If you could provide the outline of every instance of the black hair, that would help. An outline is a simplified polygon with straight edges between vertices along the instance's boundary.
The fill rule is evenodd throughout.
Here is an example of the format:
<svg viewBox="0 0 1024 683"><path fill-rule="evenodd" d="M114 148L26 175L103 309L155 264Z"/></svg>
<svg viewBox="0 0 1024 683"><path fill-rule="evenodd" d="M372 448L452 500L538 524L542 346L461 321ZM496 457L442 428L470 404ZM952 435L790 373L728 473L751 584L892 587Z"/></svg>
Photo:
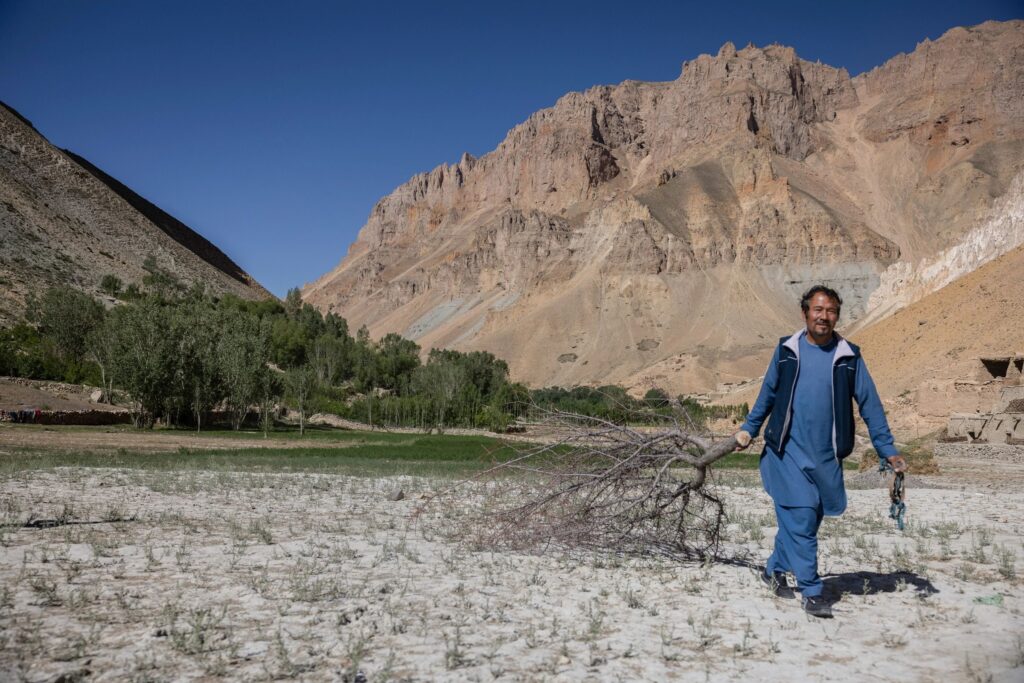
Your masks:
<svg viewBox="0 0 1024 683"><path fill-rule="evenodd" d="M800 303L802 311L806 314L809 309L809 302L816 294L823 293L837 303L837 312L841 312L842 300L839 294L834 290L824 285L815 285L805 292L802 296Z"/></svg>

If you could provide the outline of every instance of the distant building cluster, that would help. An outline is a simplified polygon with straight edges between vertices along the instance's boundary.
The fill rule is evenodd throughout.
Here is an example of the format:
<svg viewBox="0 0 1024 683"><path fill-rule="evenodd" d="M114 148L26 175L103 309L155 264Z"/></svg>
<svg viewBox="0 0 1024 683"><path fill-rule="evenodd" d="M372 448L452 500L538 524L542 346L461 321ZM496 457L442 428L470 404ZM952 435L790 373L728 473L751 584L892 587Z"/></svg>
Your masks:
<svg viewBox="0 0 1024 683"><path fill-rule="evenodd" d="M1024 444L1024 353L1014 355L979 358L976 380L981 383L994 384L999 387L999 398L990 413L952 413L947 428L947 439L953 441L963 441L971 443L997 443Z"/></svg>

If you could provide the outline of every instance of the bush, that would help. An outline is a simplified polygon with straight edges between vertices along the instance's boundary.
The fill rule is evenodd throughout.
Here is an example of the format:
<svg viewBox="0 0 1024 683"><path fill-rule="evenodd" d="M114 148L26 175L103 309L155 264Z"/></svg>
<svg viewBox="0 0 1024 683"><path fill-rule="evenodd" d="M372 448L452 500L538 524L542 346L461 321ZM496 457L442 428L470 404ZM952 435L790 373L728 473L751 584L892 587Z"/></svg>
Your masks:
<svg viewBox="0 0 1024 683"><path fill-rule="evenodd" d="M108 274L103 276L100 282L100 291L109 296L116 298L121 294L123 283L116 275Z"/></svg>
<svg viewBox="0 0 1024 683"><path fill-rule="evenodd" d="M480 427L496 433L502 433L506 432L513 421L512 415L494 406L487 405L482 407L475 417L475 424Z"/></svg>
<svg viewBox="0 0 1024 683"><path fill-rule="evenodd" d="M667 393L658 388L652 388L646 392L643 400L646 405L652 408L663 408L669 405L670 399Z"/></svg>

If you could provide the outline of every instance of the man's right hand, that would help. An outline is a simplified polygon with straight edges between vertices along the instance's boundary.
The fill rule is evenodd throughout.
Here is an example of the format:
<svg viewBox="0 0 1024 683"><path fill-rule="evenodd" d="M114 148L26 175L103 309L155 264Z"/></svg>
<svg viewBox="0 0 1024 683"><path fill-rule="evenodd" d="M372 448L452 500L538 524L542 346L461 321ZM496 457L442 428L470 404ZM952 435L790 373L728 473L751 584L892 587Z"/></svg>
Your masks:
<svg viewBox="0 0 1024 683"><path fill-rule="evenodd" d="M898 455L891 456L887 458L889 464L895 473L907 472L908 468L908 465L903 455L897 454Z"/></svg>
<svg viewBox="0 0 1024 683"><path fill-rule="evenodd" d="M736 450L744 450L750 445L752 438L748 432L744 430L739 430L734 435L734 437L737 442L737 446Z"/></svg>

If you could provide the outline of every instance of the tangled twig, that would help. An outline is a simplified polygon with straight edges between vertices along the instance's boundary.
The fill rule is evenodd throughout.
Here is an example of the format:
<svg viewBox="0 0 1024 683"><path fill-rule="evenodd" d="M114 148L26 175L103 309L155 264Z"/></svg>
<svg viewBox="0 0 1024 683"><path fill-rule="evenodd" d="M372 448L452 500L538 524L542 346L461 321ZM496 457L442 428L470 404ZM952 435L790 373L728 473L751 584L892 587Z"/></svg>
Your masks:
<svg viewBox="0 0 1024 683"><path fill-rule="evenodd" d="M522 448L514 459L497 464L477 477L515 472L525 475L525 487L521 477L502 494L492 492L493 510L487 513L481 540L488 545L522 549L575 548L637 554L657 554L692 558L716 554L725 517L722 501L707 486L709 466L737 448L733 437L716 440L698 434L693 424L684 427L678 416L667 416L661 428L632 427L593 417L555 410L546 412L542 421L555 435L545 443Z"/></svg>

